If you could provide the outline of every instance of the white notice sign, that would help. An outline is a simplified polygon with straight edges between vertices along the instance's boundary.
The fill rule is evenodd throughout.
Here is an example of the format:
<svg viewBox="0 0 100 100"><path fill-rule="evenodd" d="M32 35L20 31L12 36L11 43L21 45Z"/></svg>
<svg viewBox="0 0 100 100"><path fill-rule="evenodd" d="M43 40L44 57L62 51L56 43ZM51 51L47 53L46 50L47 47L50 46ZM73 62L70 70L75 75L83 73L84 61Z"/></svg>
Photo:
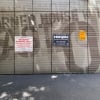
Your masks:
<svg viewBox="0 0 100 100"><path fill-rule="evenodd" d="M33 50L33 37L31 36L15 36L15 52L32 52Z"/></svg>

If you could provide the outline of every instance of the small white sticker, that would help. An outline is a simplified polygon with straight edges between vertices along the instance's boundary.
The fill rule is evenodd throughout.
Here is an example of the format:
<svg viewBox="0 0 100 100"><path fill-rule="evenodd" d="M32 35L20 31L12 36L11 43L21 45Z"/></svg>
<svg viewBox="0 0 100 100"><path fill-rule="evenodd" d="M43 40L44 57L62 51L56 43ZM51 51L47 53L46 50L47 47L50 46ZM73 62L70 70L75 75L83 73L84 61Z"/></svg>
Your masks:
<svg viewBox="0 0 100 100"><path fill-rule="evenodd" d="M15 52L32 52L33 50L33 37L31 36L15 36Z"/></svg>

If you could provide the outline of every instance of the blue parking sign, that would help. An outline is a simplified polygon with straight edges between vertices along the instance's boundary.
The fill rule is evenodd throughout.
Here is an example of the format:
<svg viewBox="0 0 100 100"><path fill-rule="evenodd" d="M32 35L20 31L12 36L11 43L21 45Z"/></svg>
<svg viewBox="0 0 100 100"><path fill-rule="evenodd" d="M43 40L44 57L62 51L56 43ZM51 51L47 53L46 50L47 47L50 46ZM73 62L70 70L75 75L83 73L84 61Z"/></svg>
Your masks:
<svg viewBox="0 0 100 100"><path fill-rule="evenodd" d="M64 34L57 35L59 34L54 34L53 37L53 45L56 46L64 46L68 47L69 45L69 36L70 35Z"/></svg>

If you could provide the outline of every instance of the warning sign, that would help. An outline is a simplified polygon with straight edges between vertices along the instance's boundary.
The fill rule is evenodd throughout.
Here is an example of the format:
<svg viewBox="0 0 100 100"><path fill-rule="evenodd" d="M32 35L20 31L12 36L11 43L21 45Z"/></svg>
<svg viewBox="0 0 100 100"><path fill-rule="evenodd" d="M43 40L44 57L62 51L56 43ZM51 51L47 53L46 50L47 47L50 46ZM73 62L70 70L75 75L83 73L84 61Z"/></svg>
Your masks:
<svg viewBox="0 0 100 100"><path fill-rule="evenodd" d="M15 36L15 52L32 52L33 50L33 37L31 36Z"/></svg>
<svg viewBox="0 0 100 100"><path fill-rule="evenodd" d="M84 40L86 40L87 36L86 31L82 30L80 30L79 35L79 39L83 41Z"/></svg>

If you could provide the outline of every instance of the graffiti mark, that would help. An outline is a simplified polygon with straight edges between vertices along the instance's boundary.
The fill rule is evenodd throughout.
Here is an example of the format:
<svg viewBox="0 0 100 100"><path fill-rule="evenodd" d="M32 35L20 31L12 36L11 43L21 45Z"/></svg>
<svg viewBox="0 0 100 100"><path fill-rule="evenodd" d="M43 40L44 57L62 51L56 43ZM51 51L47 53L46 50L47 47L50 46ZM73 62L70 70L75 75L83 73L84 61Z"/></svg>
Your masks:
<svg viewBox="0 0 100 100"><path fill-rule="evenodd" d="M4 40L1 39L0 42L0 48L2 48L2 53L0 55L0 61L4 60L8 57L9 53L10 50L14 50L14 39L15 37L13 36L16 36L15 32L16 34L18 31L16 32L16 28L18 30L20 30L19 27L20 26L22 30L21 36L22 34L22 36L26 36L30 34L26 34L28 30L29 32L29 30L33 33L30 35L32 35L34 39L33 46L34 44L34 48L40 48L39 47L39 40L38 33L36 27L36 19L34 15L19 15L21 16L16 16L15 20L13 17L1 17L0 22L0 34L4 33L5 31L5 37L3 34ZM28 53L19 53L19 55L21 55L23 57L28 57ZM13 44L12 46L9 46L10 38ZM34 49L35 55L38 51L35 49ZM32 22L34 22L34 26L33 24ZM18 33L17 35L21 35ZM31 57L33 54L32 52Z"/></svg>

